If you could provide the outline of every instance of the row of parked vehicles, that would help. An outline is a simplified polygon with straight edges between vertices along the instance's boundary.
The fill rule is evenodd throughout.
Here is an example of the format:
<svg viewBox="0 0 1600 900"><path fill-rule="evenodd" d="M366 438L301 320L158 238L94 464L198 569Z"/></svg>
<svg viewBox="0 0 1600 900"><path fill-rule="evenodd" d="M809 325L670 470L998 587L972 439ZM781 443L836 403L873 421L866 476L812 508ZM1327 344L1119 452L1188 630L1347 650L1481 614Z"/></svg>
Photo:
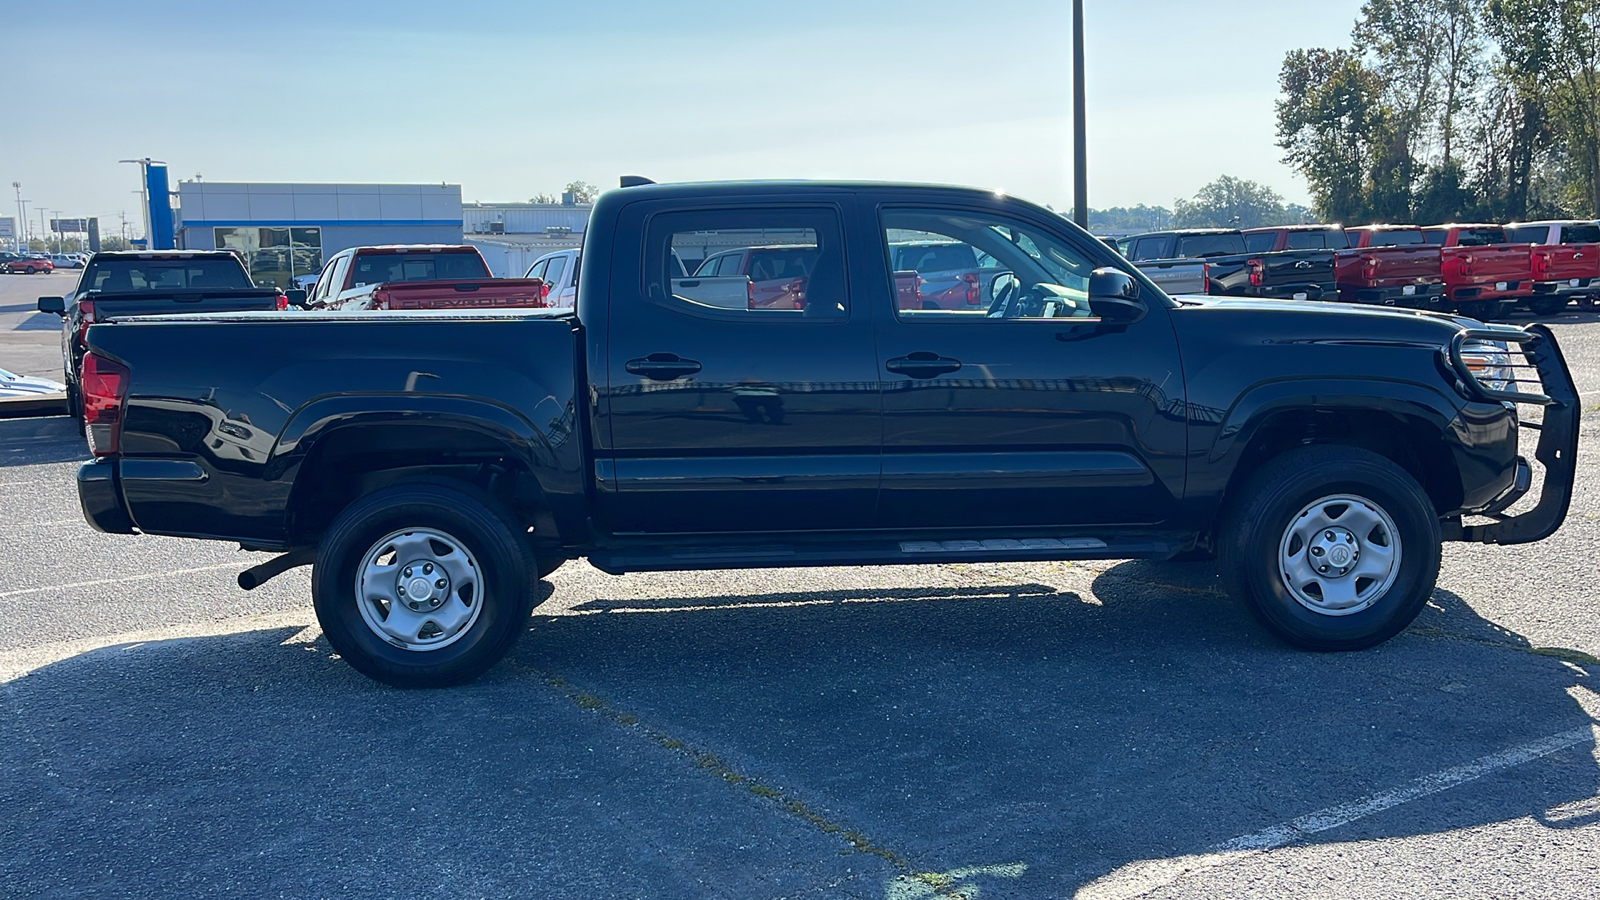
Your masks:
<svg viewBox="0 0 1600 900"><path fill-rule="evenodd" d="M1538 315L1555 315L1573 302L1590 309L1600 297L1600 221L1543 221L1517 224L1381 225L1347 228L1336 225L1309 225L1248 229L1189 229L1140 234L1114 240L1117 250L1171 294L1199 293L1301 300L1331 300L1453 312L1484 320L1499 318L1520 305Z"/></svg>

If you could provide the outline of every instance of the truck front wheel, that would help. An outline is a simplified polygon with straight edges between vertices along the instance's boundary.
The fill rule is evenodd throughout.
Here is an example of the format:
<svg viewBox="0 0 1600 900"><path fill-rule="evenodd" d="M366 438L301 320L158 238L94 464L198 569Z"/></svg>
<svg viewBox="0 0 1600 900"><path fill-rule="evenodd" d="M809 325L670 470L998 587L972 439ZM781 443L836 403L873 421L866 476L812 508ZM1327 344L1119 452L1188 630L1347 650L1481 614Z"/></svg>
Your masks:
<svg viewBox="0 0 1600 900"><path fill-rule="evenodd" d="M1247 484L1226 518L1219 549L1222 568L1234 591L1267 630L1293 646L1322 651L1356 650L1374 646L1399 633L1415 619L1433 591L1440 563L1440 527L1430 499L1412 476L1387 458L1359 448L1311 445L1290 451L1271 460Z"/></svg>
<svg viewBox="0 0 1600 900"><path fill-rule="evenodd" d="M528 625L538 567L523 538L490 504L467 489L429 483L400 485L373 493L351 504L332 524L319 548L313 571L313 600L319 622L332 647L358 671L378 681L401 687L440 687L469 681L499 662Z"/></svg>

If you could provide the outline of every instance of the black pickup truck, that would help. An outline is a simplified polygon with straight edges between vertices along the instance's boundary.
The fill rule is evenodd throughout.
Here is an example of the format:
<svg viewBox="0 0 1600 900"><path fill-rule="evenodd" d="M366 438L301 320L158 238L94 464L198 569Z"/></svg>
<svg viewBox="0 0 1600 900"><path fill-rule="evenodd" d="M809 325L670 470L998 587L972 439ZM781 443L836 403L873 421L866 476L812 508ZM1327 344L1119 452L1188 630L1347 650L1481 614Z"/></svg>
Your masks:
<svg viewBox="0 0 1600 900"><path fill-rule="evenodd" d="M40 297L36 309L61 316L63 369L70 413L82 421L82 391L80 382L86 330L98 320L116 317L156 315L187 311L283 310L289 305L289 298L278 289L255 287L241 258L228 251L155 251L147 252L100 252L91 258L73 291L63 297Z"/></svg>
<svg viewBox="0 0 1600 900"><path fill-rule="evenodd" d="M1124 255L1173 294L1186 291L1177 287L1180 275L1186 273L1197 283L1193 292L1217 295L1300 300L1337 300L1338 294L1335 270L1335 251L1324 249L1302 249L1252 252L1248 250L1245 234L1237 229L1193 229L1141 234L1117 239Z"/></svg>
<svg viewBox="0 0 1600 900"><path fill-rule="evenodd" d="M1579 410L1571 379L1552 333L1382 308L1222 299L1174 302L1117 254L1055 213L996 193L950 188L804 182L633 186L603 194L592 211L575 310L331 314L249 313L116 319L89 327L85 385L92 460L77 475L82 508L98 530L224 540L284 554L239 576L247 588L292 566L313 563L314 606L330 644L362 673L396 685L438 685L468 680L495 663L526 628L536 579L577 557L611 573L659 570L1218 555L1235 591L1269 630L1294 645L1323 650L1363 649L1402 631L1431 595L1445 539L1504 544L1542 540L1563 522L1573 485ZM914 241L969 244L997 273L976 309L899 309L889 248ZM673 261L745 246L802 248L790 308L703 302ZM1536 504L1513 516L1503 512L1530 489L1532 466L1519 452L1519 402L1544 406L1536 456L1546 475Z"/></svg>

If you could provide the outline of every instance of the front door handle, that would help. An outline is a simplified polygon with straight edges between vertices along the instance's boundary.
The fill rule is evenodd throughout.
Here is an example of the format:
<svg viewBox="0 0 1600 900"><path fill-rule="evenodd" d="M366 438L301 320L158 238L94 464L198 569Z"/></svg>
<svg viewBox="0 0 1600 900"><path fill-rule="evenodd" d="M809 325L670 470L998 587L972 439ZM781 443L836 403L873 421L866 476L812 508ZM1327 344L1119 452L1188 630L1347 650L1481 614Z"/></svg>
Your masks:
<svg viewBox="0 0 1600 900"><path fill-rule="evenodd" d="M645 377L654 380L671 380L699 372L702 367L700 362L682 358L670 353L654 353L645 358L629 360L625 365L625 369L628 373Z"/></svg>
<svg viewBox="0 0 1600 900"><path fill-rule="evenodd" d="M906 356L889 359L884 366L890 372L906 375L913 378L930 378L959 370L963 364L958 360L942 357L932 352L920 351L911 353Z"/></svg>

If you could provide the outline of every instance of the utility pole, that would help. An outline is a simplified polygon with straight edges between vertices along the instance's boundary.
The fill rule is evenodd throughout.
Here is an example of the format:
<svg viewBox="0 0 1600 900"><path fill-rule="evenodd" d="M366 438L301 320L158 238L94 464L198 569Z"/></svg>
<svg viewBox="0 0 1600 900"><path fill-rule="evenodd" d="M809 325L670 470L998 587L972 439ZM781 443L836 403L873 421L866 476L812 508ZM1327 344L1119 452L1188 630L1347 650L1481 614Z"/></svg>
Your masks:
<svg viewBox="0 0 1600 900"><path fill-rule="evenodd" d="M13 181L12 186L15 191L18 210L18 218L16 224L16 228L13 238L17 245L16 249L21 252L23 239L22 235L26 228L26 215L20 190L21 186L20 181Z"/></svg>
<svg viewBox="0 0 1600 900"><path fill-rule="evenodd" d="M20 240L22 240L25 246L29 238L31 238L31 226L28 221L27 214L27 204L32 201L18 198L19 205L22 210L22 218L19 224Z"/></svg>
<svg viewBox="0 0 1600 900"><path fill-rule="evenodd" d="M1081 227L1088 229L1085 96L1084 69L1083 0L1073 0L1073 79L1074 101L1074 162L1075 206L1074 221Z"/></svg>

